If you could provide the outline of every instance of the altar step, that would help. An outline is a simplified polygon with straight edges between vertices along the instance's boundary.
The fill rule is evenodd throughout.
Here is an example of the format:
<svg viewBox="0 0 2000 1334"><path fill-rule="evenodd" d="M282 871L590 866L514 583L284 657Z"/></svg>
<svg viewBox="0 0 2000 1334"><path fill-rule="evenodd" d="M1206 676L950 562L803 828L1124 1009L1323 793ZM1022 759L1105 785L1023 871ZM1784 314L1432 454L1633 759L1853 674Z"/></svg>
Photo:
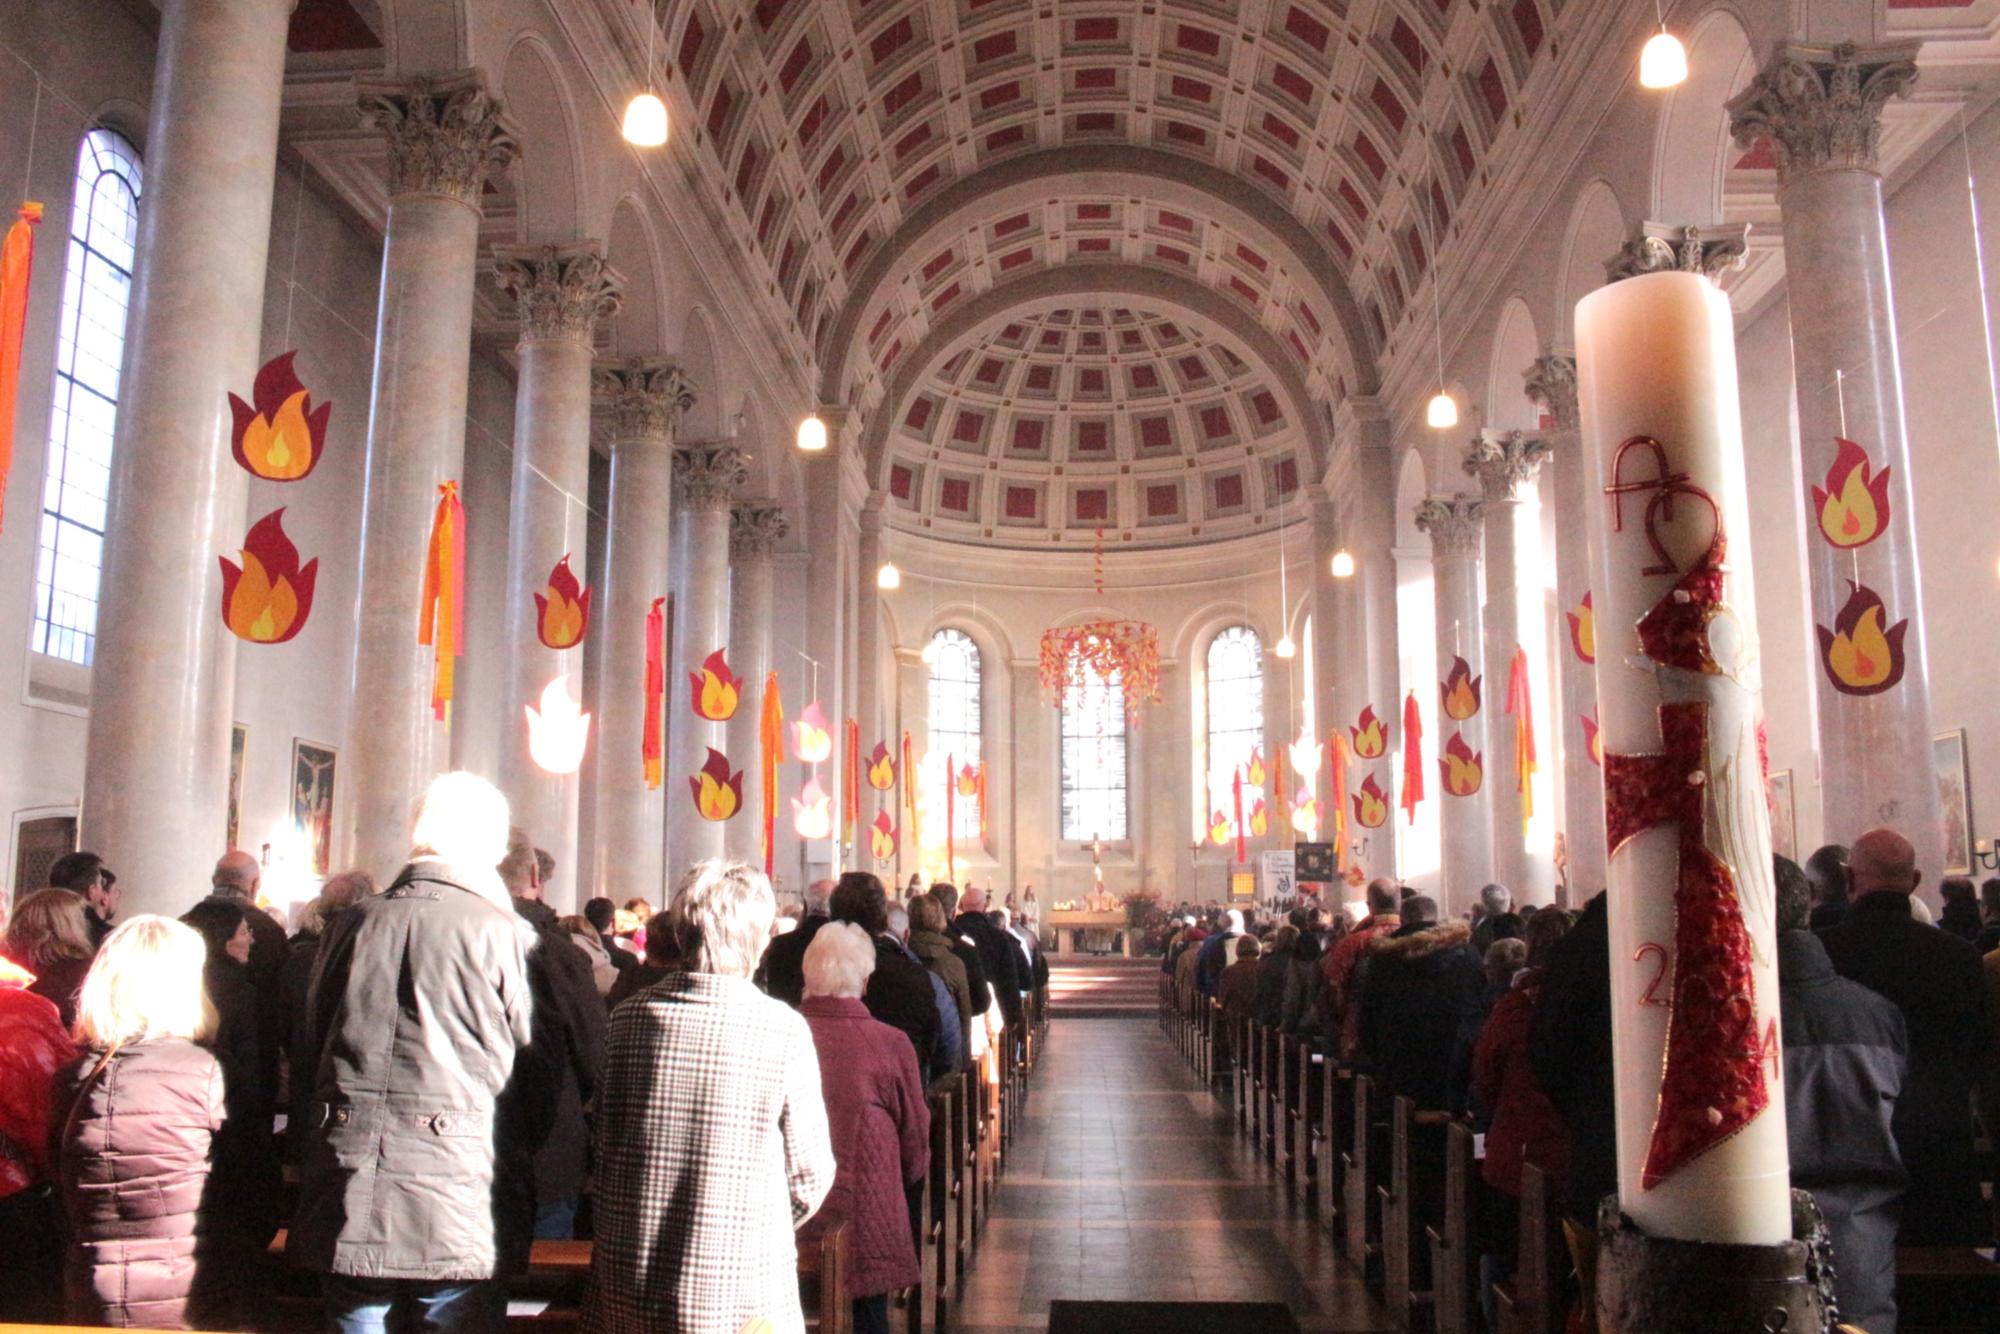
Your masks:
<svg viewBox="0 0 2000 1334"><path fill-rule="evenodd" d="M1117 957L1061 959L1050 957L1049 1004L1052 1018L1127 1018L1150 1015L1158 1010L1159 961L1155 959L1125 959Z"/></svg>

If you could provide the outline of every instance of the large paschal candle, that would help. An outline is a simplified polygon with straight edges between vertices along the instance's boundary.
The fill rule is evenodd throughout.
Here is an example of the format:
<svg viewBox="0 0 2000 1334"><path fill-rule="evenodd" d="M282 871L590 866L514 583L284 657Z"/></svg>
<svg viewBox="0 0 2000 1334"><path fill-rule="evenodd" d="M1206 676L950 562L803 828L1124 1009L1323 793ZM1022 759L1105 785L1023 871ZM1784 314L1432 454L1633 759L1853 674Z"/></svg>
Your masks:
<svg viewBox="0 0 2000 1334"><path fill-rule="evenodd" d="M1576 308L1579 403L1596 542L1597 682L1605 776L1619 1195L1623 1211L1648 1234L1689 1240L1774 1245L1792 1237L1776 967L1773 872L1760 740L1760 678L1732 318L1728 299L1700 274L1669 271L1626 279L1587 296Z"/></svg>

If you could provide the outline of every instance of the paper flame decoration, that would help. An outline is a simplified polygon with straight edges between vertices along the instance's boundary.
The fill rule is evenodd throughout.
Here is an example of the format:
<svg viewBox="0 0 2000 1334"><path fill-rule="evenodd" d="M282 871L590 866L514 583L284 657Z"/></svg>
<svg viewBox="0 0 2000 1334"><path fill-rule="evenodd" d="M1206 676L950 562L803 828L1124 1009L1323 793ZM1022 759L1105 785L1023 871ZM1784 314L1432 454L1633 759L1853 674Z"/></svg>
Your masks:
<svg viewBox="0 0 2000 1334"><path fill-rule="evenodd" d="M1892 469L1886 467L1874 474L1866 451L1854 441L1836 438L1837 456L1826 474L1824 487L1816 485L1810 488L1821 534L1834 547L1844 549L1858 548L1876 540L1887 529L1890 517L1889 484Z"/></svg>
<svg viewBox="0 0 2000 1334"><path fill-rule="evenodd" d="M878 742L869 758L867 776L870 786L877 791L889 791L894 787L896 780L896 762L885 742Z"/></svg>
<svg viewBox="0 0 2000 1334"><path fill-rule="evenodd" d="M1596 714L1578 715L1583 733L1586 752L1592 763L1602 768L1603 764L1603 751L1598 721Z"/></svg>
<svg viewBox="0 0 2000 1334"><path fill-rule="evenodd" d="M1353 742L1353 754L1357 759L1370 760L1379 758L1385 753L1388 742L1388 729L1369 704L1362 710L1355 725L1349 729Z"/></svg>
<svg viewBox="0 0 2000 1334"><path fill-rule="evenodd" d="M240 552L241 566L219 557L222 576L222 615L228 630L251 643L272 644L290 641L303 627L311 611L318 563L316 558L301 568L297 549L282 530L283 507L260 519L249 531Z"/></svg>
<svg viewBox="0 0 2000 1334"><path fill-rule="evenodd" d="M879 812L870 828L870 851L877 861L887 863L895 858L897 846L896 833L885 808Z"/></svg>
<svg viewBox="0 0 2000 1334"><path fill-rule="evenodd" d="M1466 797L1477 794L1483 782L1483 753L1476 753L1466 744L1461 733L1454 733L1439 761L1443 785L1448 795Z"/></svg>
<svg viewBox="0 0 2000 1334"><path fill-rule="evenodd" d="M664 653L665 633L663 596L652 599L644 624L645 652L644 697L641 736L641 752L644 780L647 791L658 790L664 782L664 708L665 676Z"/></svg>
<svg viewBox="0 0 2000 1334"><path fill-rule="evenodd" d="M591 715L581 711L579 702L571 698L566 687L567 675L559 675L550 681L541 694L539 713L533 704L524 706L529 736L529 754L538 767L551 774L572 774L580 768L587 745Z"/></svg>
<svg viewBox="0 0 2000 1334"><path fill-rule="evenodd" d="M1136 723L1140 703L1158 703L1161 697L1158 634L1155 626L1142 622L1100 619L1045 631L1040 641L1038 675L1043 692L1057 699L1066 689L1108 683L1121 688L1127 719Z"/></svg>
<svg viewBox="0 0 2000 1334"><path fill-rule="evenodd" d="M1302 721L1299 736L1288 749L1295 775L1315 775L1324 756L1324 746L1311 733Z"/></svg>
<svg viewBox="0 0 2000 1334"><path fill-rule="evenodd" d="M1414 825L1417 808L1424 798L1424 771L1421 761L1421 743L1422 729L1420 708L1413 689L1406 696L1403 720L1404 750L1403 780L1400 804L1410 825Z"/></svg>
<svg viewBox="0 0 2000 1334"><path fill-rule="evenodd" d="M1866 586L1849 581L1853 591L1835 619L1834 627L1815 626L1825 672L1835 689L1848 695L1865 696L1885 692L1900 683L1906 667L1904 640L1909 627L1907 619L1885 629L1887 610L1881 597Z"/></svg>
<svg viewBox="0 0 2000 1334"><path fill-rule="evenodd" d="M1318 804L1307 787L1300 787L1297 792L1290 819L1293 830L1309 839L1317 832L1319 824Z"/></svg>
<svg viewBox="0 0 2000 1334"><path fill-rule="evenodd" d="M587 632L591 593L582 587L569 566L569 555L565 554L552 569L546 588L532 596L537 609L537 632L541 643L550 649L564 650L577 646Z"/></svg>
<svg viewBox="0 0 2000 1334"><path fill-rule="evenodd" d="M1472 677L1468 662L1461 656L1455 656L1453 667L1441 685L1442 707L1446 716L1457 721L1465 721L1476 715L1481 708L1481 683L1484 677Z"/></svg>
<svg viewBox="0 0 2000 1334"><path fill-rule="evenodd" d="M1230 825L1227 816L1218 809L1212 815L1208 833L1211 842L1217 846L1226 846L1230 840Z"/></svg>
<svg viewBox="0 0 2000 1334"><path fill-rule="evenodd" d="M1266 780L1267 774L1260 748L1253 747L1243 781L1249 786L1262 787Z"/></svg>
<svg viewBox="0 0 2000 1334"><path fill-rule="evenodd" d="M1356 823L1365 828L1379 828L1386 822L1389 808L1388 801L1375 776L1371 774L1363 782L1352 798L1352 802Z"/></svg>
<svg viewBox="0 0 2000 1334"><path fill-rule="evenodd" d="M832 830L831 798L814 777L808 780L800 795L791 799L794 811L794 830L800 838L811 841L830 837Z"/></svg>
<svg viewBox="0 0 2000 1334"><path fill-rule="evenodd" d="M713 747L709 747L704 765L697 775L688 777L691 794L698 813L706 820L718 822L727 820L736 814L742 803L742 770L732 773L727 758Z"/></svg>
<svg viewBox="0 0 2000 1334"><path fill-rule="evenodd" d="M978 773L970 762L958 769L955 779L956 794L961 797L972 798L978 794Z"/></svg>
<svg viewBox="0 0 2000 1334"><path fill-rule="evenodd" d="M275 357L260 368L253 383L254 406L230 392L228 398L233 417L232 450L236 462L249 473L266 481L288 482L301 480L311 473L320 460L332 405L329 401L314 408L309 394L294 372L295 350Z"/></svg>
<svg viewBox="0 0 2000 1334"><path fill-rule="evenodd" d="M1254 837L1263 837L1268 833L1269 823L1266 802L1262 797L1253 802L1249 822L1249 832Z"/></svg>
<svg viewBox="0 0 2000 1334"><path fill-rule="evenodd" d="M691 691L691 707L697 717L710 721L726 721L733 717L738 707L744 682L732 674L726 662L726 649L718 648L704 659L701 672L688 672Z"/></svg>
<svg viewBox="0 0 2000 1334"><path fill-rule="evenodd" d="M1567 614L1572 647L1579 660L1587 664L1594 664L1596 660L1594 613L1592 594L1587 591L1578 606Z"/></svg>
<svg viewBox="0 0 2000 1334"><path fill-rule="evenodd" d="M417 639L419 645L433 648L432 710L436 721L448 721L455 688L455 661L463 641L463 605L465 516L455 480L440 484L427 546Z"/></svg>
<svg viewBox="0 0 2000 1334"><path fill-rule="evenodd" d="M832 740L829 723L817 699L807 705L793 726L794 742L793 747L795 759L807 764L817 764L826 760L832 753Z"/></svg>

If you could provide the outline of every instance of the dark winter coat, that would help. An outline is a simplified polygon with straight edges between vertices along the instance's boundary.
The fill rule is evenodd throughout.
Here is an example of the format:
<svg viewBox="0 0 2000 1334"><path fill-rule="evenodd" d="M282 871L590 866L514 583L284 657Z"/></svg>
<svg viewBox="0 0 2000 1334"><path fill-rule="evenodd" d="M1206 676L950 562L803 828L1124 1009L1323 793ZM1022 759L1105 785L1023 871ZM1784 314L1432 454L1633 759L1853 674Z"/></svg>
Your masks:
<svg viewBox="0 0 2000 1334"><path fill-rule="evenodd" d="M948 925L946 938L966 975L970 1017L974 1021L986 1013L993 1000L993 991L987 976L984 963L977 948L968 941L951 933Z"/></svg>
<svg viewBox="0 0 2000 1334"><path fill-rule="evenodd" d="M605 1005L608 1010L614 1010L625 1000L643 991L681 970L643 961L635 967L622 971L605 998Z"/></svg>
<svg viewBox="0 0 2000 1334"><path fill-rule="evenodd" d="M1608 917L1603 893L1590 899L1574 927L1551 950L1530 1027L1529 1052L1536 1080L1562 1118L1571 1150L1569 1180L1561 1198L1564 1214L1594 1226L1599 1200L1617 1189Z"/></svg>
<svg viewBox="0 0 2000 1334"><path fill-rule="evenodd" d="M534 1037L527 954L535 939L491 871L469 873L429 859L406 867L389 889L339 914L327 928L309 1000L319 1058L301 1189L290 1240L293 1261L317 1271L369 1278L472 1280L508 1273L525 1262L533 1215L532 1139L499 1111L519 1053Z"/></svg>
<svg viewBox="0 0 2000 1334"><path fill-rule="evenodd" d="M1896 1006L1867 988L1838 976L1820 941L1806 931L1784 931L1778 937L1786 1111L1792 1186L1812 1192L1824 1214L1835 1252L1835 1279L1841 1318L1872 1332L1895 1327L1895 1247L1900 1205L1907 1180L1893 1130L1894 1111L1905 1076L1907 1041L1904 1020Z"/></svg>
<svg viewBox="0 0 2000 1334"><path fill-rule="evenodd" d="M916 1283L921 1276L904 1187L923 1178L929 1162L929 1111L915 1061L894 1030L870 1017L864 1005L855 1000L813 996L801 1008L812 1033L837 1169L832 1188L819 1212L799 1230L801 1251L812 1245L829 1218L848 1218L848 1297L874 1296Z"/></svg>
<svg viewBox="0 0 2000 1334"><path fill-rule="evenodd" d="M1471 1094L1489 1119L1482 1176L1487 1184L1510 1197L1520 1196L1522 1166L1530 1161L1550 1177L1559 1193L1569 1177L1570 1145L1562 1118L1537 1080L1530 1056L1530 1037L1535 1009L1542 993L1543 973L1539 969L1524 973L1515 986L1496 1000L1472 1051Z"/></svg>
<svg viewBox="0 0 2000 1334"><path fill-rule="evenodd" d="M907 946L945 986L956 1009L959 1065L970 1050L970 1035L974 1013L969 985L964 966L955 953L952 941L942 934L911 929Z"/></svg>
<svg viewBox="0 0 2000 1334"><path fill-rule="evenodd" d="M793 930L774 938L767 947L757 974L757 981L767 994L797 1009L802 1002L804 995L803 961L806 950L819 929L830 920L824 913L805 916Z"/></svg>
<svg viewBox="0 0 2000 1334"><path fill-rule="evenodd" d="M871 1016L908 1035L920 1069L941 1069L940 1014L932 989L929 972L897 943L883 936L874 938L876 966L867 983L863 1001Z"/></svg>
<svg viewBox="0 0 2000 1334"><path fill-rule="evenodd" d="M1256 1002L1260 959L1254 956L1246 959L1238 959L1228 965L1218 978L1214 993L1214 1000L1232 1026L1256 1018Z"/></svg>
<svg viewBox="0 0 2000 1334"><path fill-rule="evenodd" d="M1031 985L1031 978L1025 977L1018 949L1006 933L983 912L962 912L952 921L951 933L971 944L978 952L989 984L996 993L1006 1024L1018 1028L1023 1021L1024 1011L1021 995Z"/></svg>
<svg viewBox="0 0 2000 1334"><path fill-rule="evenodd" d="M52 960L39 966L22 960L13 961L34 975L35 981L27 988L30 992L51 1002L57 1009L64 1027L71 1028L75 1023L80 990L92 963L92 958Z"/></svg>
<svg viewBox="0 0 2000 1334"><path fill-rule="evenodd" d="M1904 1245L1929 1246L1988 1242L1992 1226L1979 1192L1970 1110L1972 1085L1988 1046L1980 956L1969 942L1910 918L1907 894L1879 891L1854 900L1844 921L1819 935L1836 972L1888 998L1901 1010L1908 1036L1908 1070L1894 1113L1895 1138L1910 1179L1898 1241Z"/></svg>
<svg viewBox="0 0 2000 1334"><path fill-rule="evenodd" d="M1296 951L1295 947L1271 950L1259 958L1254 1011L1259 1022L1270 1027L1276 1027L1282 1022L1285 985Z"/></svg>
<svg viewBox="0 0 2000 1334"><path fill-rule="evenodd" d="M1390 1096L1410 1096L1419 1108L1438 1109L1446 1106L1448 1070L1454 1039L1463 1018L1477 1004L1484 987L1484 971L1469 948L1470 927L1463 923L1401 927L1392 935L1373 937L1368 947L1362 997L1362 1046Z"/></svg>
<svg viewBox="0 0 2000 1334"><path fill-rule="evenodd" d="M226 1119L223 1067L209 1051L188 1041L170 1040L128 1045L104 1061L101 1053L88 1052L57 1077L59 1181L69 1234L64 1273L67 1315L73 1323L159 1327L224 1323L233 1319L232 1288L242 1261L234 1230L225 1225L227 1201L211 1187L211 1148Z"/></svg>
<svg viewBox="0 0 2000 1334"><path fill-rule="evenodd" d="M295 1160L303 1150L303 1130L311 1100L318 1053L310 1048L312 1032L307 1002L312 974L322 938L322 930L302 930L292 937L278 975L280 1024L287 1066L288 1095L286 1145L287 1158Z"/></svg>
<svg viewBox="0 0 2000 1334"><path fill-rule="evenodd" d="M505 1099L505 1114L527 1141L539 1144L533 1161L536 1206L579 1197L589 1170L589 1128L583 1115L596 1090L601 1070L608 1011L605 998L596 989L591 960L540 901L515 899L515 911L535 926L535 942L528 953L527 972L533 1004L530 1047L519 1053Z"/></svg>
<svg viewBox="0 0 2000 1334"><path fill-rule="evenodd" d="M262 1249L274 1234L282 1214L281 1164L274 1137L277 1088L266 1076L275 1063L267 1059L261 1046L265 1032L275 1031L262 1020L259 997L244 966L226 955L210 958L203 971L204 984L217 1016L217 1028L208 1045L223 1068L227 1121L216 1137L216 1190L229 1204L229 1217L254 1247Z"/></svg>
<svg viewBox="0 0 2000 1334"><path fill-rule="evenodd" d="M1324 980L1322 965L1324 949L1318 932L1308 932L1301 935L1287 968L1280 1017L1281 1031L1311 1040L1317 1040L1323 1033L1321 1002Z"/></svg>

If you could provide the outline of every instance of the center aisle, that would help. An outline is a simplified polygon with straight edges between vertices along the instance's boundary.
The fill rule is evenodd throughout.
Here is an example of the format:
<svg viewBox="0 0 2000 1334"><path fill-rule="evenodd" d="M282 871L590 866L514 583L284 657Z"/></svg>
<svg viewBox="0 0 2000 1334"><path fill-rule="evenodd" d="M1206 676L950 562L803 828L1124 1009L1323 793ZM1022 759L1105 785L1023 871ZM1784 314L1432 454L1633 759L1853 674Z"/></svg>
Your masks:
<svg viewBox="0 0 2000 1334"><path fill-rule="evenodd" d="M1051 1300L1285 1302L1305 1332L1376 1331L1394 1327L1351 1269L1234 1129L1226 1104L1207 1093L1175 1052L1154 1018L1053 1020L1035 1075L1034 1088L951 1326L960 1331L1046 1331Z"/></svg>

